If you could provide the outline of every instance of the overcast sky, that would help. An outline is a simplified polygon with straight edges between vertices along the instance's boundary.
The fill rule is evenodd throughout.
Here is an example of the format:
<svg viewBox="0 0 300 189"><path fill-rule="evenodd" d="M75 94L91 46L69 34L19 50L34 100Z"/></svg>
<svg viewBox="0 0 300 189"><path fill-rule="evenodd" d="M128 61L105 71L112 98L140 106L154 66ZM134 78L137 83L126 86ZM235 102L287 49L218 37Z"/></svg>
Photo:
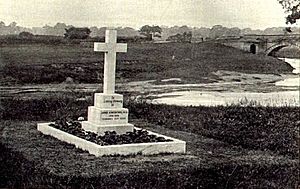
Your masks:
<svg viewBox="0 0 300 189"><path fill-rule="evenodd" d="M0 0L0 19L7 24L13 21L17 22L19 26L35 26L54 25L58 22L63 22L70 25L79 26L95 26L99 27L106 26L128 26L138 28L145 24L154 25L179 26L184 25L200 27L210 27L217 24L229 27L238 27L243 28L250 27L254 29L259 28L261 29L269 27L285 26L285 16L284 11L277 0Z"/></svg>

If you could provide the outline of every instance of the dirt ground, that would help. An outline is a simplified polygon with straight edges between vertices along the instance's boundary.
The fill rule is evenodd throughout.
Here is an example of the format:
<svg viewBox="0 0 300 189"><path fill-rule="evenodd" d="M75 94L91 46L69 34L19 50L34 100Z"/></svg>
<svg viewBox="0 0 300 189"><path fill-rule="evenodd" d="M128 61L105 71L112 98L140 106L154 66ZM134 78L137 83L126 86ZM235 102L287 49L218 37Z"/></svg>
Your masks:
<svg viewBox="0 0 300 189"><path fill-rule="evenodd" d="M285 90L285 88L280 86L275 86L275 82L282 80L288 77L299 77L296 75L262 74L251 74L229 71L218 71L211 74L215 76L207 79L211 81L210 83L189 84L179 78L173 78L162 80L153 80L130 82L125 81L116 84L116 91L121 93L124 92L130 92L138 95L145 94L158 94L167 92L191 90L211 92L218 91L216 92L225 91L238 92L242 91L257 92L268 92ZM70 82L64 82L59 84L42 84L28 85L4 86L0 86L0 91L3 97L17 96L25 98L35 98L47 94L63 92L82 92L87 93L102 92L102 84L78 84Z"/></svg>

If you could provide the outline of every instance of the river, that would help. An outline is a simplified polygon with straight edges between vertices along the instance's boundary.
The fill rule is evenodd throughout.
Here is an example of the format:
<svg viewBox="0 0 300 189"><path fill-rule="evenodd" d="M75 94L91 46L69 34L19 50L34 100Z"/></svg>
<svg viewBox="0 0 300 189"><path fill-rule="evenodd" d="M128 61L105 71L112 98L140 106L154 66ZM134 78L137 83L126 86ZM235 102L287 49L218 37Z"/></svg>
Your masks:
<svg viewBox="0 0 300 189"><path fill-rule="evenodd" d="M285 79L282 81L276 82L275 86L276 85L278 86L295 87L299 87L300 85L300 77L299 79L300 73L300 59L281 58L281 60L283 60L287 62L294 68L293 73L298 75L295 76L294 74L294 76L290 75L290 77Z"/></svg>
<svg viewBox="0 0 300 189"><path fill-rule="evenodd" d="M269 92L241 91L237 92L233 92L197 91L199 90L191 91L179 91L167 93L156 95L154 100L152 100L153 103L174 105L185 106L198 106L202 105L206 106L229 105L233 104L246 105L278 106L300 106L299 98L300 99L299 93L300 79L300 59L291 59L285 58L284 61L288 62L293 68L294 66L293 74L285 75L285 79L274 84L275 86L279 86L282 88L280 90Z"/></svg>

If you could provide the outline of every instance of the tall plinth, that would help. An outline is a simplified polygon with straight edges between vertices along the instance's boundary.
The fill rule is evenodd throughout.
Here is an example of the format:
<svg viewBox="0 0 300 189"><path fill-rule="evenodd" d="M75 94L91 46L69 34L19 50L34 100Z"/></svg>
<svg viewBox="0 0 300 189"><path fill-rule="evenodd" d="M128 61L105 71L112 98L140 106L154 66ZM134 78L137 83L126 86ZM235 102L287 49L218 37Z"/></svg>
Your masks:
<svg viewBox="0 0 300 189"><path fill-rule="evenodd" d="M88 106L88 120L81 123L84 130L95 132L99 135L103 135L107 131L114 131L118 134L124 134L127 132L132 132L134 127L133 124L128 123L128 109L123 108L123 96L119 94L113 94L95 93L94 100L94 106Z"/></svg>

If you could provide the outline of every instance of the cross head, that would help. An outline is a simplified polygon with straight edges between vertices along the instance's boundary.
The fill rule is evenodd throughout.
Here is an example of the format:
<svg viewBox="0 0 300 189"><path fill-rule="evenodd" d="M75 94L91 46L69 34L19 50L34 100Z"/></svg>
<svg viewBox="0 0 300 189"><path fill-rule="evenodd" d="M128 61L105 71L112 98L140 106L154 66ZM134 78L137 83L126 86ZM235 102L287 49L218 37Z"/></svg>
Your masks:
<svg viewBox="0 0 300 189"><path fill-rule="evenodd" d="M108 29L106 30L105 39L105 43L94 43L94 51L100 52L104 52L105 53L104 64L104 74L103 93L106 94L114 94L115 90L115 82L116 62L116 53L119 52L127 52L127 44L123 43L117 43L117 31L114 29Z"/></svg>

